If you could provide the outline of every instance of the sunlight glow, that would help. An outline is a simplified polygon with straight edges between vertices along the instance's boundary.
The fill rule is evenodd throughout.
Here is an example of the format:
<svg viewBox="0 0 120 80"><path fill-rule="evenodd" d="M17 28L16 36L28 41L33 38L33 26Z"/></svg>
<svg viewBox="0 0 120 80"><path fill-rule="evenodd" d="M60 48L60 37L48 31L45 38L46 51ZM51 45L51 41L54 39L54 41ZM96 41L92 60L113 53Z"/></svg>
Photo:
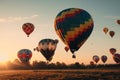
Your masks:
<svg viewBox="0 0 120 80"><path fill-rule="evenodd" d="M7 55L5 54L0 54L0 63L6 63L9 59Z"/></svg>

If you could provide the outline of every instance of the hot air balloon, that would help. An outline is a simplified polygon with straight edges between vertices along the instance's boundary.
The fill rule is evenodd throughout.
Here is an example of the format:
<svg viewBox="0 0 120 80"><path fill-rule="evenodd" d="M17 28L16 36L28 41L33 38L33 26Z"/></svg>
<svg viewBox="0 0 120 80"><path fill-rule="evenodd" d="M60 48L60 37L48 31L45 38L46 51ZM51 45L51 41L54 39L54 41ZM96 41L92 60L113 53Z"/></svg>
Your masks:
<svg viewBox="0 0 120 80"><path fill-rule="evenodd" d="M104 64L107 60L107 57L108 56L105 55L101 56L101 59Z"/></svg>
<svg viewBox="0 0 120 80"><path fill-rule="evenodd" d="M99 60L99 58L96 54L95 56L94 54L93 59L97 64Z"/></svg>
<svg viewBox="0 0 120 80"><path fill-rule="evenodd" d="M113 38L113 37L115 34L115 32L113 31L109 31L109 35Z"/></svg>
<svg viewBox="0 0 120 80"><path fill-rule="evenodd" d="M64 10L63 10L59 13L58 14L55 19L54 23L54 27L57 34L66 46L69 48L73 55L73 59L74 58L76 57L74 53L75 51L79 50L79 48L83 45L90 35L93 29L94 25L93 20L90 14L86 11L82 9L76 8L69 8Z"/></svg>
<svg viewBox="0 0 120 80"><path fill-rule="evenodd" d="M24 63L28 63L32 56L32 51L28 49L22 49L18 51L17 55L21 62Z"/></svg>
<svg viewBox="0 0 120 80"><path fill-rule="evenodd" d="M109 50L112 55L116 53L117 50L114 48L110 48Z"/></svg>
<svg viewBox="0 0 120 80"><path fill-rule="evenodd" d="M49 39L43 39L38 43L38 47L37 47L33 50L37 50L39 53L39 50L44 57L45 57L48 62L52 60L53 56L57 46L58 40L56 39L57 40Z"/></svg>
<svg viewBox="0 0 120 80"><path fill-rule="evenodd" d="M67 53L69 49L69 48L70 47L66 47L64 48Z"/></svg>
<svg viewBox="0 0 120 80"><path fill-rule="evenodd" d="M108 31L108 28L106 26L104 29L103 27L103 31L106 35Z"/></svg>
<svg viewBox="0 0 120 80"><path fill-rule="evenodd" d="M23 31L26 33L27 37L29 37L29 35L33 32L35 27L34 26L32 23L24 23L22 26Z"/></svg>
<svg viewBox="0 0 120 80"><path fill-rule="evenodd" d="M119 24L120 26L120 20L117 20L117 24Z"/></svg>
<svg viewBox="0 0 120 80"><path fill-rule="evenodd" d="M119 53L115 53L113 56L113 59L115 62L120 64L120 54Z"/></svg>
<svg viewBox="0 0 120 80"><path fill-rule="evenodd" d="M93 67L94 63L93 61L92 61L90 61L90 65L92 65Z"/></svg>

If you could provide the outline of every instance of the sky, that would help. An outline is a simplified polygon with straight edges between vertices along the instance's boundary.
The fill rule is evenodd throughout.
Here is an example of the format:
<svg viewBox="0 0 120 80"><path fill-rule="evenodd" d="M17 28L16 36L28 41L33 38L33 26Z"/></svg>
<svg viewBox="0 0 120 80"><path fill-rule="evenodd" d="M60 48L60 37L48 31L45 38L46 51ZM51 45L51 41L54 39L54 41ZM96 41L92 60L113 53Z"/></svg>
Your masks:
<svg viewBox="0 0 120 80"><path fill-rule="evenodd" d="M92 61L92 57L97 54L100 58L102 55L106 55L108 57L107 64L111 64L115 63L113 60L112 56L109 51L110 48L115 48L117 49L117 53L120 53L120 42L119 44L120 38L120 25L116 24L116 20L120 19L120 0L0 0L0 62L14 61L12 60L17 59L18 59L17 54L17 52L21 49L29 49L32 51L33 55L30 61L38 60L39 61L46 61L46 60L42 55L41 53L33 50L36 46L37 48L38 43L40 40L45 38L58 39L59 41L58 45L52 60L51 62L58 62L56 61L63 62L69 64L77 62L81 63L88 64ZM65 45L57 35L54 28L54 22L55 18L59 12L68 8L80 8L85 10L92 16L94 23L94 28L91 34L85 43L83 44L79 50L75 52L76 56L76 60L72 58L72 54L69 50L67 53L64 49ZM22 25L27 22L30 22L34 24L35 28L35 30L31 33L29 37L24 33L22 29ZM115 35L112 39L107 32L106 36L103 31L103 27L108 27L109 31L111 30L115 31ZM99 64L103 64L101 60L97 63Z"/></svg>

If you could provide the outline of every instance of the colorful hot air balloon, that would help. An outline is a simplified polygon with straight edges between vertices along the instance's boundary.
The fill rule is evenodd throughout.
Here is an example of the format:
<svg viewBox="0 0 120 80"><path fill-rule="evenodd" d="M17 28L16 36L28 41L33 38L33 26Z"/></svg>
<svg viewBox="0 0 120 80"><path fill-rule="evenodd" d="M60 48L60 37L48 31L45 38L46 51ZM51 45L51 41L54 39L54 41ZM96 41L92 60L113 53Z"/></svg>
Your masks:
<svg viewBox="0 0 120 80"><path fill-rule="evenodd" d="M120 20L117 20L117 24L119 24L120 26Z"/></svg>
<svg viewBox="0 0 120 80"><path fill-rule="evenodd" d="M69 49L68 47L67 47L64 48L67 53Z"/></svg>
<svg viewBox="0 0 120 80"><path fill-rule="evenodd" d="M120 54L119 53L115 53L113 56L113 59L115 62L120 64Z"/></svg>
<svg viewBox="0 0 120 80"><path fill-rule="evenodd" d="M114 55L115 54L117 50L114 48L110 48L109 50L112 55Z"/></svg>
<svg viewBox="0 0 120 80"><path fill-rule="evenodd" d="M32 56L32 51L28 49L22 49L18 51L17 55L21 62L24 63L28 63Z"/></svg>
<svg viewBox="0 0 120 80"><path fill-rule="evenodd" d="M109 35L113 38L113 37L115 34L115 32L113 31L109 31Z"/></svg>
<svg viewBox="0 0 120 80"><path fill-rule="evenodd" d="M90 14L86 11L82 9L76 8L69 8L67 9L66 9L60 12L56 17L54 23L55 30L57 34L66 46L69 48L73 55L73 58L75 58L75 56L74 52L78 50L84 43L87 40L91 33L93 29L94 25L93 20Z"/></svg>
<svg viewBox="0 0 120 80"><path fill-rule="evenodd" d="M92 61L90 61L90 65L92 65L93 67L94 63L93 61Z"/></svg>
<svg viewBox="0 0 120 80"><path fill-rule="evenodd" d="M101 59L104 64L107 60L107 57L108 56L105 55L101 56Z"/></svg>
<svg viewBox="0 0 120 80"><path fill-rule="evenodd" d="M56 39L57 40L49 39L43 39L38 43L38 47L37 47L33 50L37 50L39 53L39 50L44 57L45 57L48 62L52 60L53 56L57 46L58 40Z"/></svg>
<svg viewBox="0 0 120 80"><path fill-rule="evenodd" d="M94 54L93 59L97 64L99 60L99 58L96 54L95 56Z"/></svg>
<svg viewBox="0 0 120 80"><path fill-rule="evenodd" d="M27 37L29 37L29 35L33 32L35 27L34 26L32 23L24 23L22 26L23 31L26 33Z"/></svg>
<svg viewBox="0 0 120 80"><path fill-rule="evenodd" d="M103 31L106 35L108 31L108 28L106 26L104 29L103 27Z"/></svg>

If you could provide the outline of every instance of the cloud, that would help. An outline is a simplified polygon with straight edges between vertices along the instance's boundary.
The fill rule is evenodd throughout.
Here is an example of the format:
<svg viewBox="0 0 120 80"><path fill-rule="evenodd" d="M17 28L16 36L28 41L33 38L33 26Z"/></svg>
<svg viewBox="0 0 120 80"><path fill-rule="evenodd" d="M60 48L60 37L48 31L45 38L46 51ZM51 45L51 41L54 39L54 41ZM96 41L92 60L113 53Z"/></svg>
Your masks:
<svg viewBox="0 0 120 80"><path fill-rule="evenodd" d="M28 19L32 19L38 17L40 15L35 14L34 15L28 16L23 16L25 17L20 16L14 17L0 18L0 22L13 22L20 21Z"/></svg>
<svg viewBox="0 0 120 80"><path fill-rule="evenodd" d="M104 16L105 18L114 19L120 19L120 16Z"/></svg>

